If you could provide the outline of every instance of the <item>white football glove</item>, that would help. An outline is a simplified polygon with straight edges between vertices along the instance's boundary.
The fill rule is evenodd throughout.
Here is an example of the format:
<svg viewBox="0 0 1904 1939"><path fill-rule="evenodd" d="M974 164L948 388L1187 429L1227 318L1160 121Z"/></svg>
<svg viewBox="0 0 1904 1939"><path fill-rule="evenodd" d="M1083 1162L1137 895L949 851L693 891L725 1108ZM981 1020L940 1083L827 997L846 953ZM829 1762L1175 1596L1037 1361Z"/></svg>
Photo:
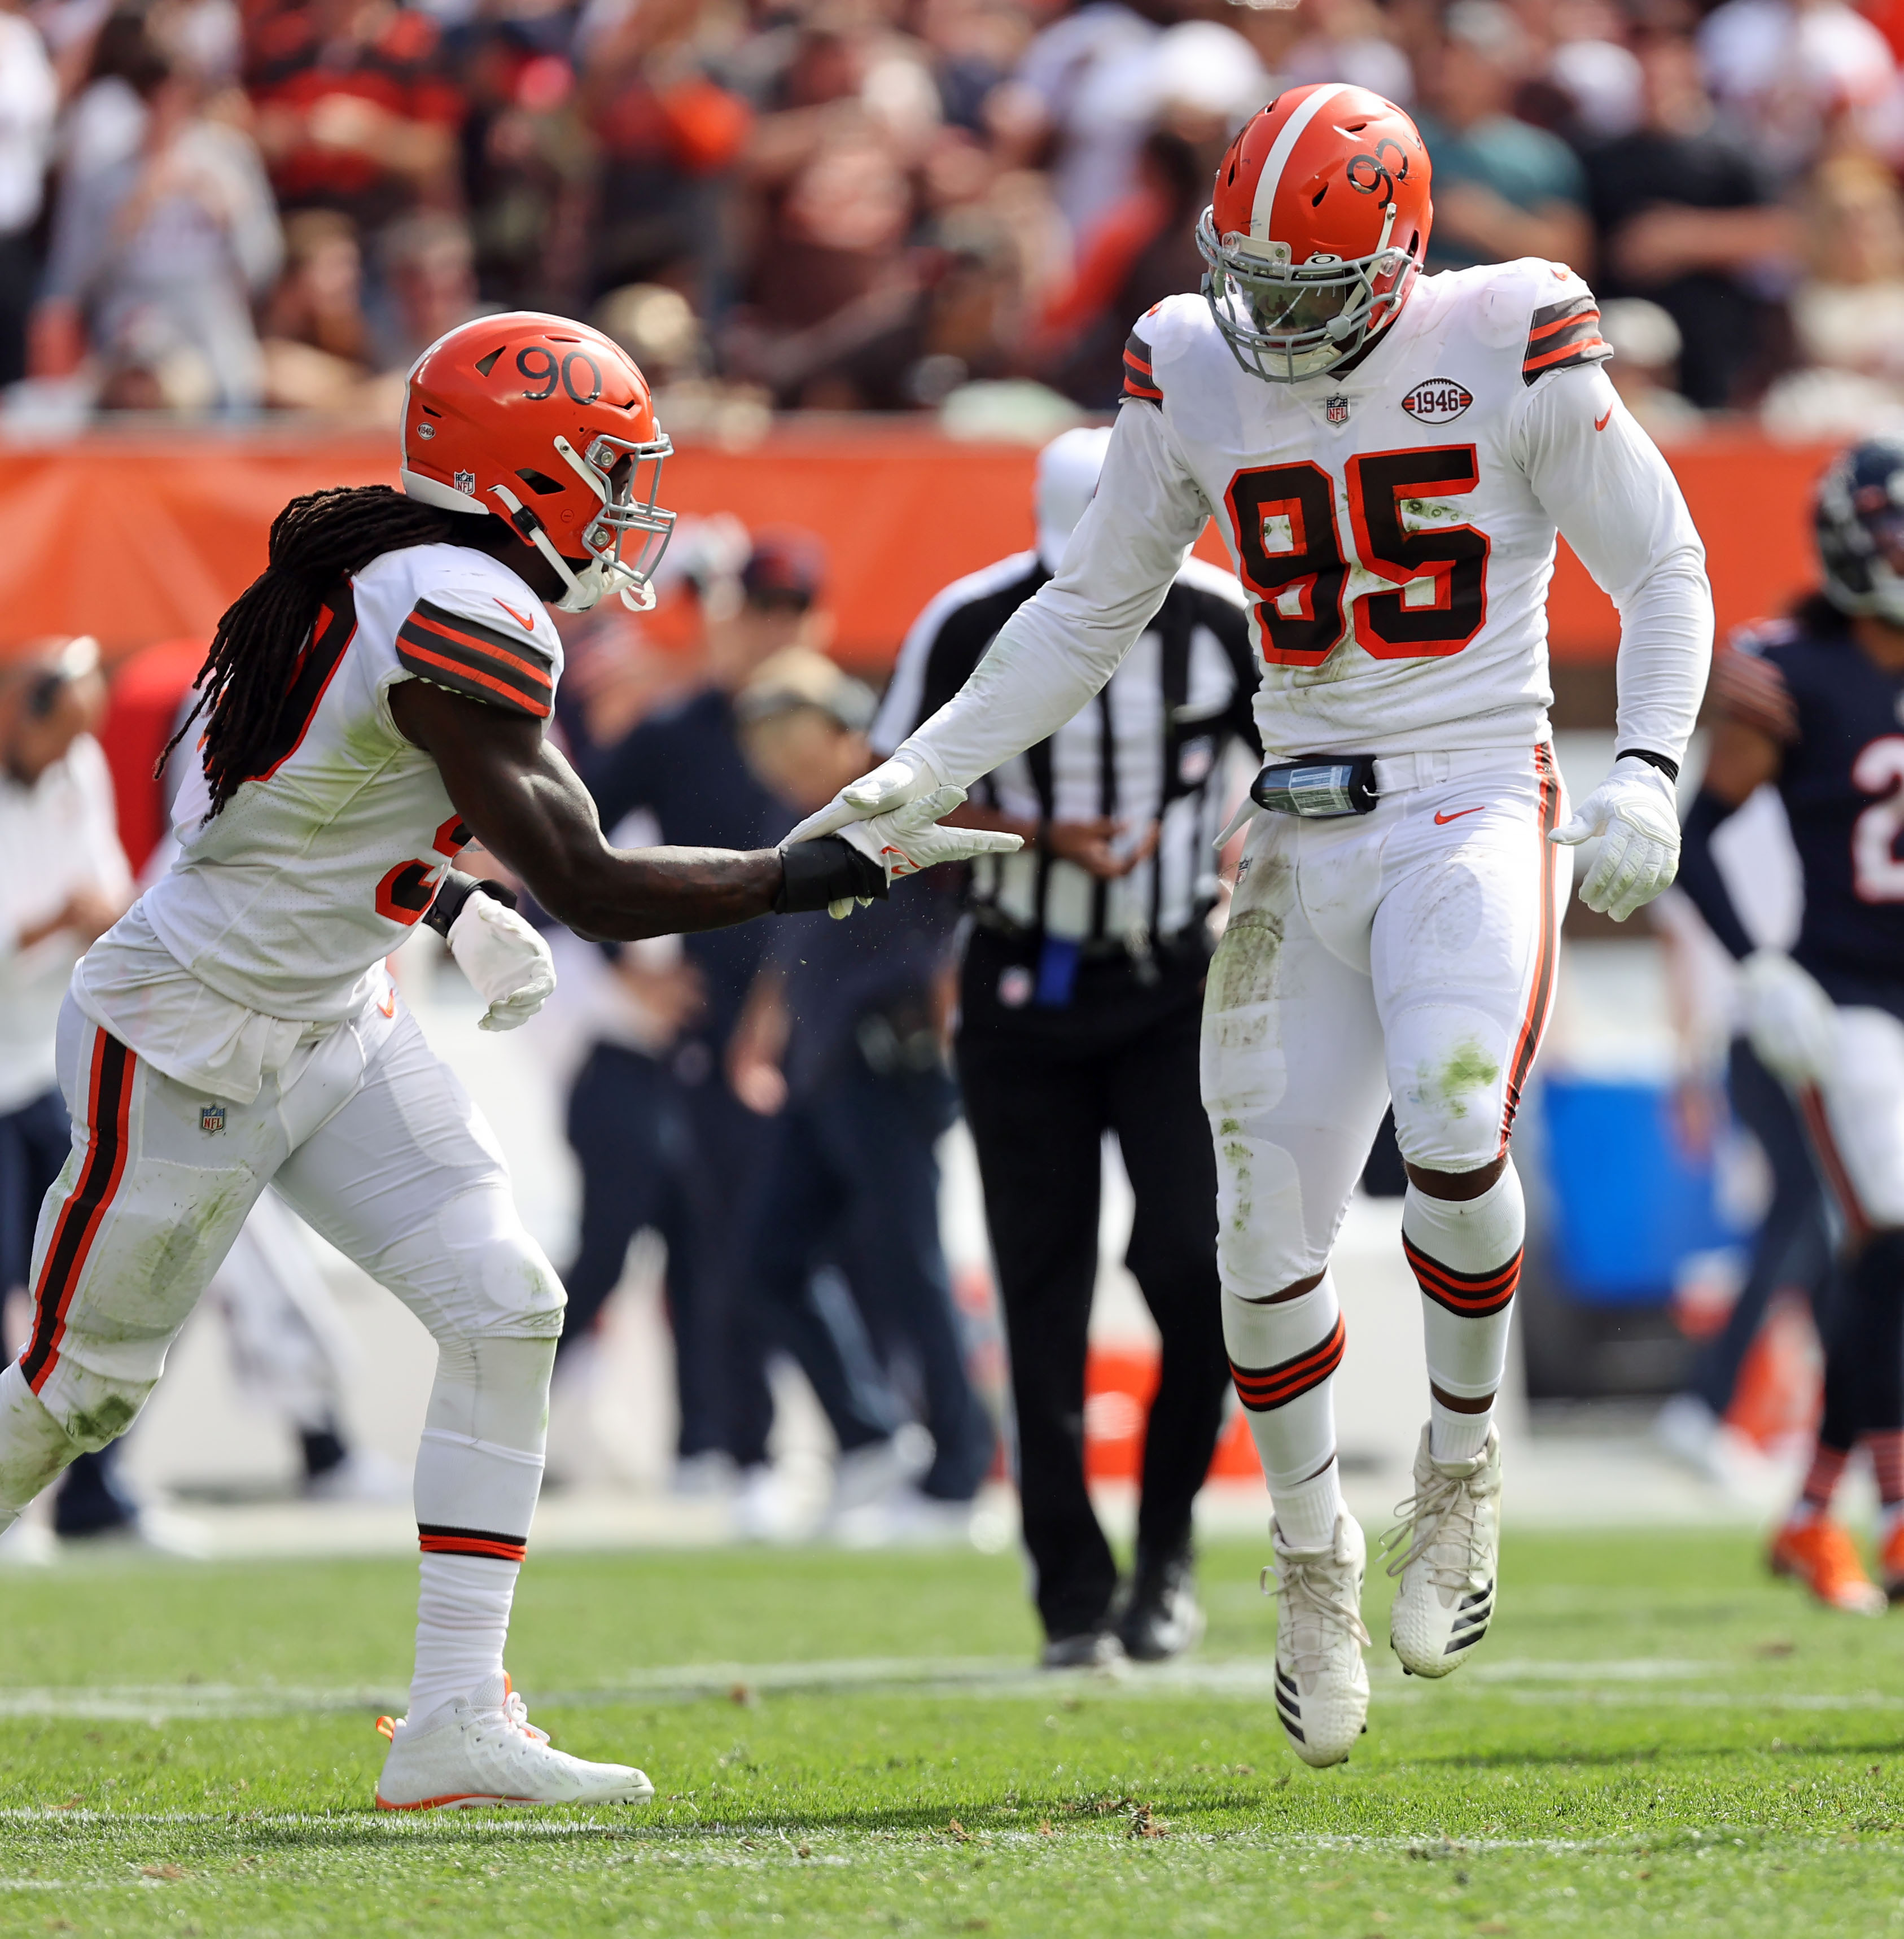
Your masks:
<svg viewBox="0 0 1904 1939"><path fill-rule="evenodd" d="M1783 951L1767 948L1756 951L1741 966L1749 1039L1760 1061L1787 1083L1796 1086L1823 1081L1836 1068L1839 1021L1832 1001L1814 978Z"/></svg>
<svg viewBox="0 0 1904 1939"><path fill-rule="evenodd" d="M448 932L448 946L469 982L488 1006L478 1027L486 1031L514 1030L537 1012L555 988L556 976L550 949L538 932L518 912L479 890L470 893Z"/></svg>
<svg viewBox="0 0 1904 1939"><path fill-rule="evenodd" d="M887 884L937 864L968 860L980 854L1012 853L1023 846L1022 837L1000 832L940 826L939 818L965 802L966 790L945 786L895 810L864 820L849 822L836 831L839 836L885 869ZM835 920L850 914L856 899L844 898L827 906ZM871 899L859 898L862 907Z"/></svg>
<svg viewBox="0 0 1904 1939"><path fill-rule="evenodd" d="M845 787L827 805L802 820L787 836L782 846L843 831L851 823L890 813L943 786L923 754L907 744L881 766ZM933 857L935 860L955 859L948 856Z"/></svg>
<svg viewBox="0 0 1904 1939"><path fill-rule="evenodd" d="M1601 838L1599 851L1580 889L1580 899L1589 908L1621 922L1672 884L1677 870L1680 841L1675 789L1665 772L1635 756L1618 759L1606 778L1548 839L1571 847L1597 836Z"/></svg>

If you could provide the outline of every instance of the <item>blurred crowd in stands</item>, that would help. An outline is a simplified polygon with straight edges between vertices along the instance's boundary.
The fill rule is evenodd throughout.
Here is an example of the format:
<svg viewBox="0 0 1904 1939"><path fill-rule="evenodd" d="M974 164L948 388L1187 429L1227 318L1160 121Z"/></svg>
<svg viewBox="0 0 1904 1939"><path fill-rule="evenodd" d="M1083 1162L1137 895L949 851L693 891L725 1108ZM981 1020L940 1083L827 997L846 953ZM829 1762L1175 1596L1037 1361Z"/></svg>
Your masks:
<svg viewBox="0 0 1904 1939"><path fill-rule="evenodd" d="M0 377L14 419L82 422L93 410L300 411L380 424L407 361L443 329L487 307L535 306L592 318L625 342L656 377L674 434L746 439L774 408L950 412L956 422L1039 434L1115 398L1121 343L1136 313L1200 279L1191 230L1218 154L1240 120L1285 84L1340 78L1379 89L1417 114L1436 166L1435 268L1536 253L1572 262L1600 291L1620 379L1661 436L1684 435L1711 410L1759 411L1779 433L1864 431L1904 415L1904 0L1300 0L1285 6L1198 0L0 0Z"/></svg>

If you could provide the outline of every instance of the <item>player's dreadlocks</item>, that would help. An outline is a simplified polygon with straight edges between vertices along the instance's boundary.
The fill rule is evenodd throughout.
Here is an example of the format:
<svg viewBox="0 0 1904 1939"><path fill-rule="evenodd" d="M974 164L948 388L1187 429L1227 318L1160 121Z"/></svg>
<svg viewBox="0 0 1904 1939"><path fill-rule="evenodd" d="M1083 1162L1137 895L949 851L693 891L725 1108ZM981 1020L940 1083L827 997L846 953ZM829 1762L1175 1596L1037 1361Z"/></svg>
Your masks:
<svg viewBox="0 0 1904 1939"><path fill-rule="evenodd" d="M295 497L278 516L269 531L267 568L222 615L213 643L195 682L200 697L160 758L159 770L201 715L205 717L204 762L214 816L261 766L327 591L385 551L451 539L458 525L456 518L382 485L329 489Z"/></svg>

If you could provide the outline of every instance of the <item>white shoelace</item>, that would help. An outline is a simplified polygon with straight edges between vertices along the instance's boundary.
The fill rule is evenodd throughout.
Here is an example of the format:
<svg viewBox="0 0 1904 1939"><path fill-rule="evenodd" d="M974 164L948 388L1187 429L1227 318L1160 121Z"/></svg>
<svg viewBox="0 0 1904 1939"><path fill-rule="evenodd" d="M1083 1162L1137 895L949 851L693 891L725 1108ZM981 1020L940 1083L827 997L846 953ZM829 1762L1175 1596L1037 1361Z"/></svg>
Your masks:
<svg viewBox="0 0 1904 1939"><path fill-rule="evenodd" d="M1353 1572L1327 1553L1279 1555L1276 1563L1263 1571L1264 1578L1274 1575L1278 1595L1292 1616L1291 1645L1294 1670L1300 1676L1312 1675L1326 1667L1337 1638L1346 1635L1361 1648L1370 1646L1371 1639L1353 1597Z"/></svg>
<svg viewBox="0 0 1904 1939"><path fill-rule="evenodd" d="M1415 1494L1396 1506L1397 1522L1380 1538L1379 1552L1392 1557L1385 1566L1389 1577L1398 1577L1417 1560L1426 1560L1430 1578L1437 1587L1456 1591L1467 1584L1473 1564L1474 1500L1468 1484L1472 1478L1449 1475L1434 1469L1428 1481L1418 1484ZM1393 1555L1406 1542L1405 1553Z"/></svg>
<svg viewBox="0 0 1904 1939"><path fill-rule="evenodd" d="M506 1697L501 1712L506 1724L520 1732L537 1744L547 1745L549 1741L549 1734L529 1723L525 1701L519 1693L512 1689Z"/></svg>

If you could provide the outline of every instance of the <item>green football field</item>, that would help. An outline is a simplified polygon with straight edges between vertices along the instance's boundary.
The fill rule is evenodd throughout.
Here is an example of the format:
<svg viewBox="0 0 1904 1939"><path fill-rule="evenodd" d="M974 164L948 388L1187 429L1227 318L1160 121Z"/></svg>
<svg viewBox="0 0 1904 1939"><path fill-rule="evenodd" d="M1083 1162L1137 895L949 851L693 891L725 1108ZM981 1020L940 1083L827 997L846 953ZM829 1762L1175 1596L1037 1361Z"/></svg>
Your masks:
<svg viewBox="0 0 1904 1939"><path fill-rule="evenodd" d="M109 1559L0 1576L5 1673L0 1697L0 1932L205 1934L701 1933L1380 1935L1705 1933L1829 1935L1904 1932L1904 1621L1831 1618L1761 1577L1744 1536L1510 1536L1500 1617L1483 1653L1444 1685L1404 1681L1385 1648L1385 1580L1370 1583L1374 1700L1365 1743L1346 1768L1310 1773L1284 1749L1266 1688L1273 1609L1256 1590L1257 1550L1227 1545L1204 1557L1211 1634L1194 1662L1116 1682L1038 1678L1014 1558L753 1551L531 1558L519 1595L511 1670L558 1745L641 1764L659 1794L646 1810L399 1816L368 1809L382 1748L374 1715L401 1702L415 1575L400 1561L193 1565Z"/></svg>

